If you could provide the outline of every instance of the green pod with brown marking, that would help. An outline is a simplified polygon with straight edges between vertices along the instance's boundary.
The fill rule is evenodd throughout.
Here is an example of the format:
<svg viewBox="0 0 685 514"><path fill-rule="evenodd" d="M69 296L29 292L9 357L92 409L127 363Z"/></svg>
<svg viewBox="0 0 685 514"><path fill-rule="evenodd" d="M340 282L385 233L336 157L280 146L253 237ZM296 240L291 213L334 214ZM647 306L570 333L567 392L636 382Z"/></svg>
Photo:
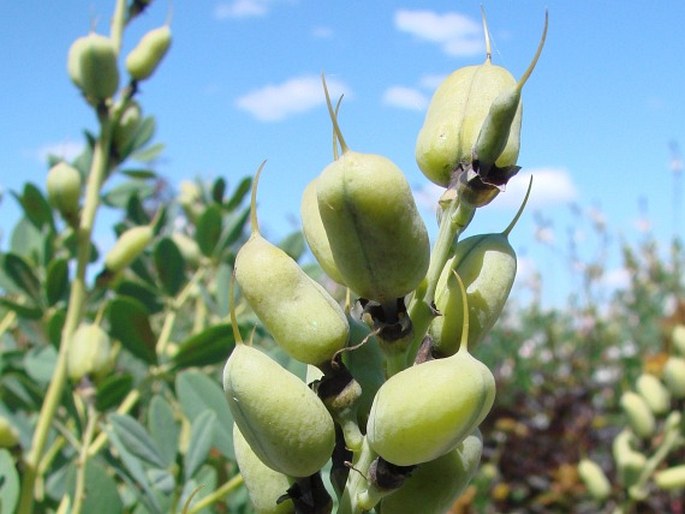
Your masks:
<svg viewBox="0 0 685 514"><path fill-rule="evenodd" d="M493 375L487 367L472 356L463 346L457 353L447 358L432 360L406 369L390 377L378 391L370 411L367 429L367 438L372 449L386 461L399 466L409 466L433 460L451 451L481 423L492 407L495 395L495 383Z"/></svg>
<svg viewBox="0 0 685 514"><path fill-rule="evenodd" d="M432 461L421 464L412 473L398 490L383 498L380 505L380 514L443 514L448 511L455 501L463 492L470 482L478 468L482 453L483 445L481 433L477 430L462 441L456 448L444 455Z"/></svg>
<svg viewBox="0 0 685 514"><path fill-rule="evenodd" d="M319 210L316 188L316 178L306 186L303 193L300 210L303 233L309 247L317 261L325 273L337 283L344 285L344 282L335 262Z"/></svg>
<svg viewBox="0 0 685 514"><path fill-rule="evenodd" d="M335 442L335 431L333 419L322 402L305 383L259 350L241 343L235 347L225 366L223 374L223 384L230 410L240 431L254 452L263 463L275 471L293 477L307 477L319 471L330 458Z"/></svg>
<svg viewBox="0 0 685 514"><path fill-rule="evenodd" d="M270 468L264 464L254 452L234 422L233 431L233 443L236 460L256 514L295 514L295 506L289 498L278 504L279 499L284 495L293 482L289 477Z"/></svg>
<svg viewBox="0 0 685 514"><path fill-rule="evenodd" d="M348 321L342 308L321 285L307 275L288 254L265 239L259 232L256 211L256 194L261 167L253 183L252 196L252 232L248 240L240 249L236 257L234 270L236 281L240 286L244 297L269 332L284 351L297 360L308 364L321 365L331 360L337 352L346 346L349 335Z"/></svg>
<svg viewBox="0 0 685 514"><path fill-rule="evenodd" d="M534 68L544 44L547 22L537 51L529 67L518 82L507 69L492 64L487 27L484 20L484 30L486 38L486 59L483 64L463 67L453 72L439 85L430 102L423 125L417 137L415 154L418 166L430 181L447 188L462 170L470 168L474 162L480 163L474 167L489 169L494 165L501 169L516 165L520 147L520 133L522 113L521 90Z"/></svg>
<svg viewBox="0 0 685 514"><path fill-rule="evenodd" d="M126 58L125 64L128 72L132 79L139 81L149 78L155 71L170 47L172 39L169 25L167 25L154 29L146 33L134 49L130 52Z"/></svg>
<svg viewBox="0 0 685 514"><path fill-rule="evenodd" d="M119 83L119 74L117 60L117 51L111 39L95 33L79 38L71 45L68 55L67 70L73 82L79 87L90 102L96 104L110 98L116 93Z"/></svg>

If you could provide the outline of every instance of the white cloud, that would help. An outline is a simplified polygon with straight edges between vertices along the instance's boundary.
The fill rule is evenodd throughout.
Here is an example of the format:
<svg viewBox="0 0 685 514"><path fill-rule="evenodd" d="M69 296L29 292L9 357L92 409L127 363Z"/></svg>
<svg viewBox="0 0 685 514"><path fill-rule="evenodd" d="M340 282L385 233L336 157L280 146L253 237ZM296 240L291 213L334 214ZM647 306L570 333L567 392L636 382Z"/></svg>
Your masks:
<svg viewBox="0 0 685 514"><path fill-rule="evenodd" d="M420 111L425 109L428 104L428 98L420 91L416 89L402 86L392 86L385 91L383 95L383 103L392 106L410 110L415 110Z"/></svg>
<svg viewBox="0 0 685 514"><path fill-rule="evenodd" d="M468 56L484 52L484 41L481 24L471 18L459 13L452 12L440 14L427 10L410 10L402 9L395 12L395 27L401 31L407 32L420 39L438 44L446 54L457 56Z"/></svg>
<svg viewBox="0 0 685 514"><path fill-rule="evenodd" d="M67 161L71 161L81 154L84 148L84 143L69 139L55 143L49 143L41 146L32 153L39 161L43 163L47 162L47 158L52 155L63 159Z"/></svg>
<svg viewBox="0 0 685 514"><path fill-rule="evenodd" d="M312 31L312 36L316 38L323 39L327 39L333 37L334 32L332 28L325 26L316 26Z"/></svg>
<svg viewBox="0 0 685 514"><path fill-rule="evenodd" d="M246 111L260 121L269 122L280 121L292 115L307 111L325 103L325 99L320 77L316 75L307 75L293 78L279 84L271 84L251 91L236 100L236 107ZM333 79L327 78L327 85L333 102L342 94L349 98L348 88L343 82Z"/></svg>
<svg viewBox="0 0 685 514"><path fill-rule="evenodd" d="M578 192L572 177L567 170L559 168L535 168L526 170L513 177L506 187L506 192L500 195L493 201L493 205L506 208L519 206L525 195L531 175L533 179L532 189L527 208L539 208L547 206L565 205L578 199Z"/></svg>
<svg viewBox="0 0 685 514"><path fill-rule="evenodd" d="M217 4L214 9L214 17L219 20L230 18L240 18L264 16L268 13L273 2L272 0L234 0L230 2L222 2Z"/></svg>

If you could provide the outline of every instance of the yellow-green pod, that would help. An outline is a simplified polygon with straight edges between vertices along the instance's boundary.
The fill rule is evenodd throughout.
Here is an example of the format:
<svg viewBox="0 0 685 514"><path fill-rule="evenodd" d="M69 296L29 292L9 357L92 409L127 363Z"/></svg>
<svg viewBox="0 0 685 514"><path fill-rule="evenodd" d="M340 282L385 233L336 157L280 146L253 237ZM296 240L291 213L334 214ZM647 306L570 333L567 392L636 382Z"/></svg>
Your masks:
<svg viewBox="0 0 685 514"><path fill-rule="evenodd" d="M627 417L629 425L638 437L645 438L649 438L654 434L656 427L656 422L653 414L646 402L640 395L632 391L625 391L620 398L620 404Z"/></svg>
<svg viewBox="0 0 685 514"><path fill-rule="evenodd" d="M672 341L677 354L678 353L681 356L685 357L685 325L679 324L674 327L672 333Z"/></svg>
<svg viewBox="0 0 685 514"><path fill-rule="evenodd" d="M685 358L680 357L670 356L664 366L662 376L666 386L674 398L680 399L685 398Z"/></svg>
<svg viewBox="0 0 685 514"><path fill-rule="evenodd" d="M154 229L150 226L147 225L143 226L137 226L130 228L121 234L114 245L106 255L104 261L105 269L113 273L116 273L128 267L145 249L152 240L154 236Z"/></svg>
<svg viewBox="0 0 685 514"><path fill-rule="evenodd" d="M238 427L234 422L233 431L233 444L237 463L256 514L295 514L294 504L290 499L277 503L278 499L283 496L292 484L293 480L283 474L273 470L264 464L254 452L240 431Z"/></svg>
<svg viewBox="0 0 685 514"><path fill-rule="evenodd" d="M317 261L325 273L337 283L345 285L335 262L321 217L318 204L316 188L316 178L306 186L303 193L300 211L302 223L303 233L309 247Z"/></svg>
<svg viewBox="0 0 685 514"><path fill-rule="evenodd" d="M19 441L19 433L15 426L11 424L9 420L3 416L0 416L0 448L11 448L17 445Z"/></svg>
<svg viewBox="0 0 685 514"><path fill-rule="evenodd" d="M260 234L256 214L256 193L259 175L259 171L253 183L252 198L252 232L248 240L240 249L236 257L234 274L246 300L278 344L292 357L307 364L320 365L330 360L335 353L346 346L349 335L348 321L341 307L322 286L308 276L286 252L269 242Z"/></svg>
<svg viewBox="0 0 685 514"><path fill-rule="evenodd" d="M139 104L135 100L130 100L128 104L121 114L117 123L113 126L112 135L112 144L118 155L119 156L127 155L130 151L135 136L140 126L142 116L142 112Z"/></svg>
<svg viewBox="0 0 685 514"><path fill-rule="evenodd" d="M81 195L81 176L78 170L72 166L62 161L52 167L49 171L47 176L46 185L48 200L52 206L58 210L64 219L73 224L78 220L80 193Z"/></svg>
<svg viewBox="0 0 685 514"><path fill-rule="evenodd" d="M430 102L423 125L418 135L415 154L418 166L429 180L444 187L448 187L454 178L454 172L469 167L474 159L478 160L478 153L488 165L495 164L501 168L515 165L518 157L520 141L521 111L520 92L536 63L544 43L546 27L535 57L518 83L507 69L491 64L488 31L484 20L484 28L486 39L486 61L481 65L463 67L453 72L439 85Z"/></svg>
<svg viewBox="0 0 685 514"><path fill-rule="evenodd" d="M683 489L685 489L685 465L679 465L667 469L656 472L654 476L654 481L657 486L658 487L663 490L673 491Z"/></svg>
<svg viewBox="0 0 685 514"><path fill-rule="evenodd" d="M634 447L637 443L635 434L630 429L624 429L615 437L612 446L612 451L616 466L619 480L624 487L629 488L637 483L647 461L646 457L641 453L635 450Z"/></svg>
<svg viewBox="0 0 685 514"><path fill-rule="evenodd" d="M456 448L439 458L419 465L406 480L400 489L383 498L380 507L380 514L442 514L448 511L454 502L463 492L470 482L478 468L483 448L481 433L477 430L462 441Z"/></svg>
<svg viewBox="0 0 685 514"><path fill-rule="evenodd" d="M109 368L110 364L111 345L109 336L101 327L95 324L85 323L79 326L75 332L68 348L67 359L67 369L69 377L74 381L78 381L85 376L93 374L97 375Z"/></svg>
<svg viewBox="0 0 685 514"><path fill-rule="evenodd" d="M119 81L119 74L117 60L117 51L111 39L95 33L79 38L71 45L68 55L67 69L72 80L82 91L88 100L93 103L98 103L111 97L117 92Z"/></svg>
<svg viewBox="0 0 685 514"><path fill-rule="evenodd" d="M607 499L611 492L611 485L602 468L595 462L587 458L582 458L577 467L578 473L581 479L585 485L591 497L598 501L603 501Z"/></svg>
<svg viewBox="0 0 685 514"><path fill-rule="evenodd" d="M307 477L319 471L330 458L335 442L335 431L333 419L322 402L305 383L259 350L244 344L237 344L227 362L223 374L223 384L227 400L236 424L252 449L263 463L274 470L292 477Z"/></svg>
<svg viewBox="0 0 685 514"><path fill-rule="evenodd" d="M136 47L130 52L126 58L125 64L128 72L133 79L139 81L144 80L150 77L157 67L170 47L172 38L169 25L164 26L154 29L145 34Z"/></svg>
<svg viewBox="0 0 685 514"><path fill-rule="evenodd" d="M370 411L367 429L367 435L371 448L386 461L399 466L408 466L433 460L452 450L481 423L492 407L495 395L495 383L493 375L487 367L468 353L463 346L457 353L447 358L432 360L406 369L390 377L379 389Z"/></svg>
<svg viewBox="0 0 685 514"><path fill-rule="evenodd" d="M644 400L655 415L661 415L666 413L670 410L671 402L671 396L669 391L659 379L652 374L643 373L638 378L636 382L636 390Z"/></svg>

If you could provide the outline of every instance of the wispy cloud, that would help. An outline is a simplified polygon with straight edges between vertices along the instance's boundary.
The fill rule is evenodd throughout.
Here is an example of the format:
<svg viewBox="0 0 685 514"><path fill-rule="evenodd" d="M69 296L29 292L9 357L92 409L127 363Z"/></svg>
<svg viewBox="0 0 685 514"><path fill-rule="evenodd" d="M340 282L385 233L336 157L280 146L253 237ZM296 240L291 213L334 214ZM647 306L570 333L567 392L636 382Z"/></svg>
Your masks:
<svg viewBox="0 0 685 514"><path fill-rule="evenodd" d="M224 1L217 4L214 9L214 18L220 20L231 18L239 18L258 17L266 15L270 10L275 0L233 0L231 1Z"/></svg>
<svg viewBox="0 0 685 514"><path fill-rule="evenodd" d="M412 34L419 39L438 44L445 53L456 56L467 56L482 53L484 46L481 24L469 17L459 13L453 12L441 14L428 10L413 10L401 9L395 12L394 20L395 26L398 30Z"/></svg>
<svg viewBox="0 0 685 514"><path fill-rule="evenodd" d="M384 92L382 100L384 104L404 109L420 111L426 108L428 104L428 97L423 93L417 89L403 86L391 86Z"/></svg>
<svg viewBox="0 0 685 514"><path fill-rule="evenodd" d="M306 76L295 77L278 84L270 84L249 92L237 99L236 106L249 113L258 120L266 122L274 122L281 121L289 117L312 109L324 103L325 99L320 77L316 75L304 75ZM332 98L336 98L342 93L349 99L349 88L339 80L327 78L327 85Z"/></svg>
<svg viewBox="0 0 685 514"><path fill-rule="evenodd" d="M33 157L43 163L47 162L48 156L53 156L61 158L67 161L71 161L77 157L84 150L84 143L68 139L63 141L54 143L47 143L30 152Z"/></svg>

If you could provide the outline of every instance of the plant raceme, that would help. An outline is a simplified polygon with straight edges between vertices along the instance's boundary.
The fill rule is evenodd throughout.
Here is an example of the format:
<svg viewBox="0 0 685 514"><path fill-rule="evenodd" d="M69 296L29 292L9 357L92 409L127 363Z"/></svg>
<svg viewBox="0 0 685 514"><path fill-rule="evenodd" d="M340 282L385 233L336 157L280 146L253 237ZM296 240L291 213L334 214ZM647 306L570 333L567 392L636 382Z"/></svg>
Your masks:
<svg viewBox="0 0 685 514"><path fill-rule="evenodd" d="M446 188L440 202L439 233L432 249L405 174L388 157L349 149L323 79L323 86L333 130L333 160L305 187L300 208L305 239L323 272L346 290L345 306L301 268L297 261L261 235L257 219L257 189L262 166L252 184L251 234L236 256L233 275L243 298L279 347L290 357L308 366L307 380L297 377L259 348L242 341L233 320L237 344L225 366L223 380L227 400L235 421L234 435L237 460L257 512L337 513L341 514L422 512L439 514L445 512L466 487L478 466L483 446L478 428L493 406L496 384L491 371L471 353L500 317L516 275L516 253L507 239L523 208L505 232L460 238L478 209L488 204L518 170L523 88L538 60L546 37L547 19L537 53L518 82L506 69L492 64L485 20L487 54L485 64L455 70L436 91L416 144L417 163L428 179ZM323 483L321 471L330 467L330 485Z"/></svg>

